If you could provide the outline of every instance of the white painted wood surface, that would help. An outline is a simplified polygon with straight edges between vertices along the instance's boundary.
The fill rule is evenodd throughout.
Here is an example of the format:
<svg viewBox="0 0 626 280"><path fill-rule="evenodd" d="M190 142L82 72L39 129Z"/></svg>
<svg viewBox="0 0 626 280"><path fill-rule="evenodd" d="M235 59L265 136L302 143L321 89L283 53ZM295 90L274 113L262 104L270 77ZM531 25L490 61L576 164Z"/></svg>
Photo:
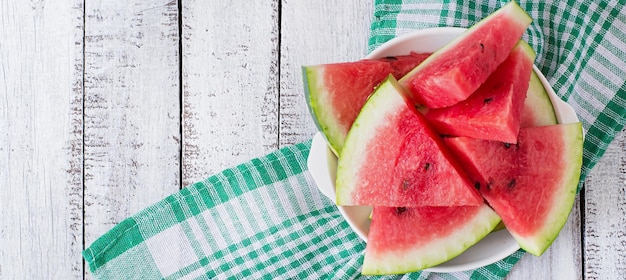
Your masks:
<svg viewBox="0 0 626 280"><path fill-rule="evenodd" d="M83 246L82 120L82 4L67 0L46 2L38 1L0 1L0 279L73 279L82 278L83 272L81 253Z"/></svg>
<svg viewBox="0 0 626 280"><path fill-rule="evenodd" d="M373 1L350 1L334 0L326 1L326 5L320 5L315 1L283 1L281 17L280 90L280 107L279 142L281 146L297 143L311 138L317 130L312 120L304 98L301 66L344 61L352 61L364 57L367 53L367 39L369 35L370 18L373 11Z"/></svg>
<svg viewBox="0 0 626 280"><path fill-rule="evenodd" d="M584 273L585 279L609 279L613 276L617 279L626 279L626 128L618 136L608 148L602 159L595 167L587 179L583 200L585 212L584 217L585 222L582 226L583 242L582 251L584 255Z"/></svg>
<svg viewBox="0 0 626 280"><path fill-rule="evenodd" d="M254 1L192 1L182 1L183 66L183 181L185 185L201 180L216 172L255 157L261 156L277 148L278 138L278 89L279 71L278 67L279 41L279 5L277 1L258 0Z"/></svg>
<svg viewBox="0 0 626 280"><path fill-rule="evenodd" d="M84 92L84 206L85 243L90 244L120 221L178 190L180 186L180 140L178 7L176 1L165 0L145 1L85 1L85 23L84 52L85 61Z"/></svg>
<svg viewBox="0 0 626 280"><path fill-rule="evenodd" d="M301 65L354 60L365 56L373 1L327 1L322 5L309 1L235 1L231 3L192 0L122 1L61 0L57 1L0 1L0 279L78 279L91 277L84 267L80 253L90 243L121 220L183 187L220 170L287 145L308 139L316 132L302 97ZM626 230L626 133L622 132L587 179L585 188L566 227L550 250L542 257L525 256L514 268L508 279L622 279L625 274Z"/></svg>

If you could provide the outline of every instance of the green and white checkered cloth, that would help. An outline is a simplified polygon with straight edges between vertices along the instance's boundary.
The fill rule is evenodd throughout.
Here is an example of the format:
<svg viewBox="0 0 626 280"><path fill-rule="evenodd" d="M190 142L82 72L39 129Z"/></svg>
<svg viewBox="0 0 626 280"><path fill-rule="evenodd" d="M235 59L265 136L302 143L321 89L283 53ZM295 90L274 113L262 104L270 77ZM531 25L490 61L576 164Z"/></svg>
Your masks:
<svg viewBox="0 0 626 280"><path fill-rule="evenodd" d="M322 278L345 279L359 278L365 245L342 218L334 204L318 191L307 170L306 163L311 141L288 147L230 169L190 186L125 220L94 242L83 254L93 276L98 279L204 279L243 278L247 279ZM535 20L524 37L537 51L536 63L561 97L574 107L584 125L586 133L584 148L583 178L603 154L608 144L623 127L626 120L626 16L622 3L571 1L519 1L521 5ZM454 26L467 27L494 11L505 2L448 1L444 3L433 1L394 1L376 0L371 29L370 50L398 35L417 29L439 26ZM410 279L442 278L447 279L502 279L523 254L519 251L501 261L476 270L447 274L419 272L401 276Z"/></svg>

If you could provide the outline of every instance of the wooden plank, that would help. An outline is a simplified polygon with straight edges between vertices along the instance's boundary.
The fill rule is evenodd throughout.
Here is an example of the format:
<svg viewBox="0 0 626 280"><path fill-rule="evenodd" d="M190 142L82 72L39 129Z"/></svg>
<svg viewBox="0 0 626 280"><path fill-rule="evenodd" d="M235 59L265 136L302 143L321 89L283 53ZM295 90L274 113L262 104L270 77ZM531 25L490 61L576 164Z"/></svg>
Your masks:
<svg viewBox="0 0 626 280"><path fill-rule="evenodd" d="M224 169L265 154L277 148L278 96L278 81L279 7L276 1L190 1L182 1L183 43L182 53L183 65L183 183L186 185L205 178Z"/></svg>
<svg viewBox="0 0 626 280"><path fill-rule="evenodd" d="M308 65L357 60L366 56L371 18L373 11L373 1L347 1L333 0L321 5L315 1L282 1L280 68L280 96L279 143L280 147L310 139L317 131L306 104L303 87L301 66Z"/></svg>
<svg viewBox="0 0 626 280"><path fill-rule="evenodd" d="M83 244L82 219L82 40L83 31L82 24L83 7L81 2L65 1L4 1L0 6L0 220L0 279L73 279L82 278L83 270L81 253Z"/></svg>
<svg viewBox="0 0 626 280"><path fill-rule="evenodd" d="M558 237L544 254L539 257L526 253L522 259L514 266L511 272L507 277L508 280L519 279L582 279L582 268L583 266L581 252L581 224L580 195L577 199L567 222L561 231Z"/></svg>
<svg viewBox="0 0 626 280"><path fill-rule="evenodd" d="M177 2L169 0L141 1L118 0L114 1L86 1L85 8L85 149L84 153L85 169L85 241L87 246L122 220L175 192L180 188L180 138L178 14Z"/></svg>
<svg viewBox="0 0 626 280"><path fill-rule="evenodd" d="M626 130L623 130L609 146L601 161L596 165L589 175L586 182L584 201L585 206L583 230L584 236L584 279L623 279L626 274L626 151Z"/></svg>

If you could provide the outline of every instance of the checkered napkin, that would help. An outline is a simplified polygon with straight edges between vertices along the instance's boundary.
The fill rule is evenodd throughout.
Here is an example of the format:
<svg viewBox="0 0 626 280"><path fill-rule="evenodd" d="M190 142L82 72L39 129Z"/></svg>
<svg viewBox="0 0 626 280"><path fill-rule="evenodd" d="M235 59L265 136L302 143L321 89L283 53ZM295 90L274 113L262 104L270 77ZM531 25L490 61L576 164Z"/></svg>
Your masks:
<svg viewBox="0 0 626 280"><path fill-rule="evenodd" d="M318 191L307 170L306 162L311 142L307 141L247 162L192 185L125 220L94 242L83 254L93 276L99 279L260 279L286 279L321 278L344 279L359 278L365 245L342 218L334 204ZM584 147L583 178L595 164L617 132L624 126L626 110L626 17L621 4L571 1L539 1L535 3L520 1L522 6L535 20L524 37L537 51L536 63L560 96L575 108L586 132ZM478 3L471 1L432 2L376 0L371 29L370 50L398 35L417 29L439 26L469 26L497 9L503 2ZM414 279L440 278L445 279L502 279L523 254L519 251L501 261L476 270L447 274L420 272L405 275L400 277Z"/></svg>

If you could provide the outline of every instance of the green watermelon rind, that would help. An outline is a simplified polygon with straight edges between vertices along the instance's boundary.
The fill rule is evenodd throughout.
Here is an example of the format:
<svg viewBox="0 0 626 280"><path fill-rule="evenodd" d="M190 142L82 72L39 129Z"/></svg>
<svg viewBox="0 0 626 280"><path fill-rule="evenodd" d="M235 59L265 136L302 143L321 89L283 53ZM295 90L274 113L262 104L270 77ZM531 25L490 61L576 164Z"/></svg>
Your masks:
<svg viewBox="0 0 626 280"><path fill-rule="evenodd" d="M399 80L400 85L406 87L412 76L413 76L424 68L438 59L439 55L438 55L456 47L460 43L464 40L467 34L471 34L473 30L475 30L487 23L493 18L503 13L507 13L515 20L522 25L528 26L532 21L532 19L515 1L511 1L497 11L484 18L469 28L459 36L454 39L435 52L416 67Z"/></svg>
<svg viewBox="0 0 626 280"><path fill-rule="evenodd" d="M532 126L544 126L557 124L558 121L554 107L548 93L536 72L533 71L530 77L528 94L524 102L524 106L531 109L535 116Z"/></svg>
<svg viewBox="0 0 626 280"><path fill-rule="evenodd" d="M532 126L540 126L553 125L558 123L556 114L548 93L536 72L535 71L535 67L533 67L533 71L531 73L527 95L523 106L531 110L535 117ZM536 57L536 53L528 43L523 40L520 40L519 45L523 51L534 59Z"/></svg>
<svg viewBox="0 0 626 280"><path fill-rule="evenodd" d="M333 123L332 116L336 113L332 112L332 108L325 108L321 105L320 98L323 98L326 86L325 86L323 81L324 71L324 65L316 65L314 66L302 66L304 88L306 101L308 105L309 111L316 126L325 138L328 145L335 155L338 155L342 148L343 140L343 135L339 132L330 128L327 126L323 126L322 123Z"/></svg>
<svg viewBox="0 0 626 280"><path fill-rule="evenodd" d="M514 48L518 47L528 55L528 56L533 58L533 62L535 60L536 54L534 50L532 48L526 41L520 39Z"/></svg>
<svg viewBox="0 0 626 280"><path fill-rule="evenodd" d="M575 201L581 171L583 148L583 137L582 124L579 122L568 124L562 124L564 141L566 149L563 153L563 162L568 162L567 169L562 173L568 176L563 179L560 191L554 194L551 210L543 226L537 233L530 237L519 236L513 232L510 232L522 249L534 255L539 256L551 245L558 235L565 224L572 209Z"/></svg>
<svg viewBox="0 0 626 280"><path fill-rule="evenodd" d="M365 151L365 147L376 134L375 131L381 122L385 122L385 118L381 118L378 114L366 114L360 113L353 124L345 139L345 143L353 143L350 145L345 145L338 162L336 184L336 205L352 205L352 191L355 184L353 181L359 168L353 165L343 164L347 162L355 163L364 161L357 158L365 155L352 151ZM362 108L360 112L377 111L377 108L388 108L394 106L395 109L407 105L402 95L392 95L396 98L385 98L389 95L375 93L380 92L385 92L389 90L396 92L401 92L403 91L397 83L387 82L391 79L395 80L391 75L387 80L383 81L377 88L374 94L370 96L368 100ZM352 141L351 138L357 138L359 141ZM353 129L359 127L361 129Z"/></svg>
<svg viewBox="0 0 626 280"><path fill-rule="evenodd" d="M400 274L422 270L441 264L454 258L461 254L481 240L494 230L501 220L499 216L489 207L484 205L480 211L472 220L465 223L463 227L455 231L450 235L433 242L422 248L415 249L409 254L403 254L395 256L388 254L383 257L385 259L375 259L371 256L366 254L364 259L362 273L364 275L377 275Z"/></svg>
<svg viewBox="0 0 626 280"><path fill-rule="evenodd" d="M533 66L533 70L531 73L527 95L525 100L523 106L531 110L529 112L525 110L527 113L531 113L535 116L532 126L544 126L558 124L558 119L549 95L544 85L536 72L535 66ZM524 52L534 59L536 57L536 53L526 41L520 40L519 44Z"/></svg>

